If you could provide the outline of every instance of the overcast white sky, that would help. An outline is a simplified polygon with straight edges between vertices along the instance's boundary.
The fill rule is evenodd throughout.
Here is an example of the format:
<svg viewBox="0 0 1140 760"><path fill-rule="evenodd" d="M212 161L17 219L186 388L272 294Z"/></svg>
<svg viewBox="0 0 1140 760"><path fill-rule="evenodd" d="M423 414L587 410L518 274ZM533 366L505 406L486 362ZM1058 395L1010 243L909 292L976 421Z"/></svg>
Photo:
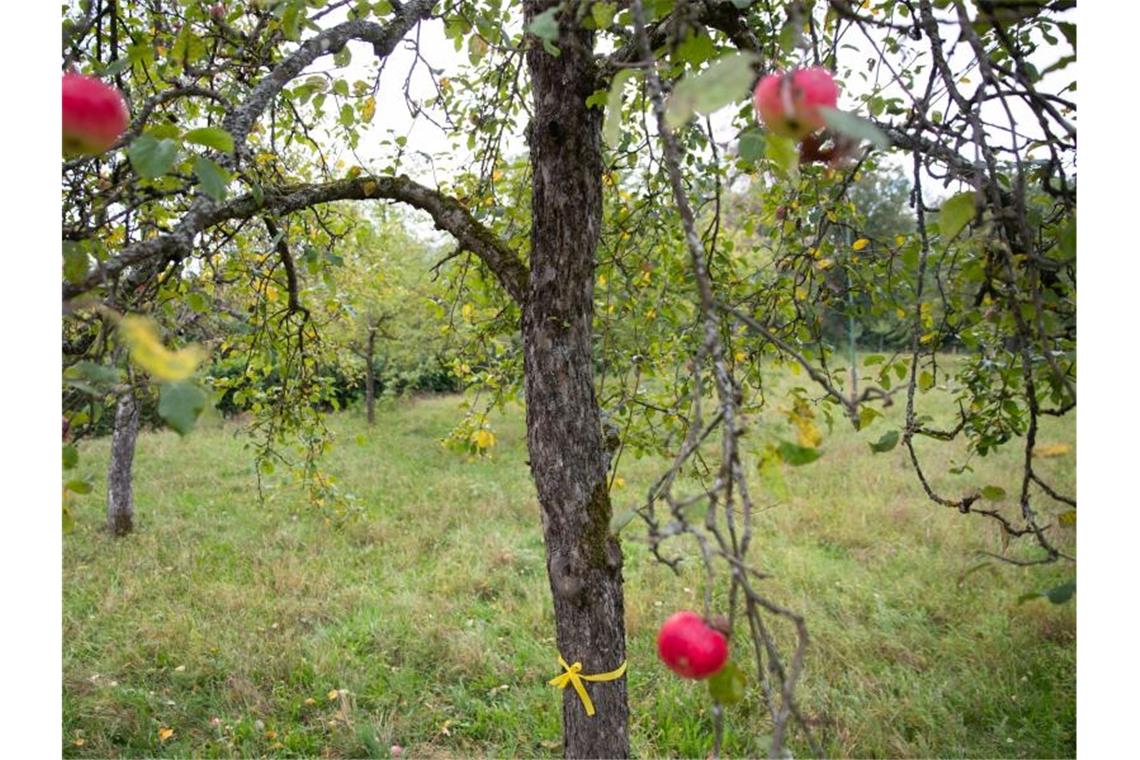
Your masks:
<svg viewBox="0 0 1140 760"><path fill-rule="evenodd" d="M423 116L414 119L404 98L404 82L416 59L407 40L386 61L378 92L376 117L363 135L355 157L344 150L334 127L326 143L330 155L343 157L349 166L361 162L366 169L386 166L384 140L404 135L408 140L400 171L425 184L435 185L437 180L469 167L475 159L465 147L466 132L455 142ZM442 21L432 20L420 24L418 44L421 56L445 76L454 77L467 62L466 51L457 53L453 42L444 36ZM841 63L851 65L856 72L865 70L863 60L879 57L871 43L855 28L846 31L840 50ZM847 78L840 108L857 111L857 96L889 81L893 76L886 66L880 66L865 80L856 73ZM348 80L374 81L377 63L368 45L352 43L353 60L346 72ZM718 143L725 149L734 148L738 130L731 121L736 107L727 107L714 115L713 122ZM413 70L408 91L420 103L435 96L435 88L422 60ZM1076 63L1046 79L1042 88L1055 93L1076 76ZM974 64L973 53L965 43L953 46L949 62L957 69ZM1061 56L1070 52L1063 39L1058 50L1040 49L1033 61L1042 70ZM1011 104L1020 127L1036 132L1032 111L1018 100ZM1002 125L1008 119L997 102L991 101L982 108L985 119ZM939 198L957 190L943 188L940 182L923 182L928 198ZM516 135L508 144L508 152L522 153L526 147ZM961 86L967 94L981 80L976 74ZM956 25L946 25L943 32L948 41L957 38ZM883 95L906 96L897 84L884 90ZM332 62L326 57L313 70L328 70ZM343 15L332 14L325 20L329 25L343 20ZM902 164L904 157L900 156L887 162ZM914 46L921 50L927 45L925 40ZM889 59L897 67L900 63L895 55ZM1075 12L1064 14L1072 20ZM910 174L908 161L904 170ZM879 33L872 32L880 42Z"/></svg>

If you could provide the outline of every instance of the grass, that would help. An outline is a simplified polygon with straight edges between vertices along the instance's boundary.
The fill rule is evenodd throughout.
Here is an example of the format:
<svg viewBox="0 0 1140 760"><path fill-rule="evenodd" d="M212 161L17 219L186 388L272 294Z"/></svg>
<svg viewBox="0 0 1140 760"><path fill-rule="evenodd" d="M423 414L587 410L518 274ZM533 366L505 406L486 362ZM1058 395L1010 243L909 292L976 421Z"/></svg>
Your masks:
<svg viewBox="0 0 1140 760"><path fill-rule="evenodd" d="M545 684L557 669L538 508L527 468L522 412L516 410L494 419L498 442L490 459L471 461L438 445L459 417L456 397L399 403L382 412L371 430L352 412L332 418L338 442L326 463L341 487L358 496L362 517L341 524L306 503L287 475L273 476L259 504L251 462L232 424L207 426L183 440L168 431L143 435L136 459L137 532L117 541L103 532L100 498L87 497L64 544L64 756L388 756L394 744L413 757L548 756L560 753L559 693ZM817 463L785 472L786 495L757 515L754 563L773 574L764 591L806 616L813 637L799 696L829 756L1048 757L1075 755L1075 607L1017 598L1073 578L1071 565L1029 569L992 564L975 571L981 550L999 550L1001 537L990 521L937 507L925 499L901 448L873 457L866 446L888 427L883 420L859 434L838 423ZM706 756L712 724L704 686L675 679L656 661L653 638L661 621L678 607L700 608L701 575L692 564L678 577L654 561L631 524L624 535L633 751L638 756ZM1020 463L1016 450L973 461L974 473L942 475L963 450L931 443L922 447L939 487L953 493L992 482L1012 492ZM726 755L762 755L768 723L751 687L746 702L728 709ZM615 508L631 505L663 466L658 460L624 458ZM108 441L84 443L80 468L102 488ZM1074 454L1039 461L1061 491L1074 492ZM1072 422L1048 420L1040 441L1073 443ZM775 411L764 417L757 436L786 434Z"/></svg>

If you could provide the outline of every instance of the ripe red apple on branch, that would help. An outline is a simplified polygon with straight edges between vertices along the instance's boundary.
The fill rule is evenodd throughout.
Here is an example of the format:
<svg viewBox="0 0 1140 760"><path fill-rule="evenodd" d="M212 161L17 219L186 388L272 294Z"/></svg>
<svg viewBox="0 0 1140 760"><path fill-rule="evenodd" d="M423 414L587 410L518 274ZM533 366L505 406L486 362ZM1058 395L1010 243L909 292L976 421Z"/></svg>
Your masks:
<svg viewBox="0 0 1140 760"><path fill-rule="evenodd" d="M657 643L659 657L673 671L684 678L703 679L712 676L722 669L728 657L727 641L724 634L707 623L702 617L691 611L679 611L665 621L658 634Z"/></svg>
<svg viewBox="0 0 1140 760"><path fill-rule="evenodd" d="M113 146L128 126L129 116L126 104L121 94L117 89L94 78L75 73L64 73L62 80L62 118L63 150L66 155L96 155L104 152Z"/></svg>
<svg viewBox="0 0 1140 760"><path fill-rule="evenodd" d="M819 108L836 108L840 90L828 70L817 67L767 75L759 82L754 93L754 103L761 120L773 133L799 140L825 126L825 120Z"/></svg>

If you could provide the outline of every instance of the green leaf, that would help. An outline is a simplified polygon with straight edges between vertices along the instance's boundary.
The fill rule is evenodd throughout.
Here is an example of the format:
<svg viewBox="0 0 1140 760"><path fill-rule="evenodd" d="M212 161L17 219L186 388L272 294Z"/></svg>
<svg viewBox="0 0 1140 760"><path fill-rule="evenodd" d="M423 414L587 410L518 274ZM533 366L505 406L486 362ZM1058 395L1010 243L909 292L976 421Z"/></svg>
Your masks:
<svg viewBox="0 0 1140 760"><path fill-rule="evenodd" d="M195 158L194 173L203 192L216 201L223 201L227 193L226 187L230 178L226 171L209 159L201 156Z"/></svg>
<svg viewBox="0 0 1140 760"><path fill-rule="evenodd" d="M793 466L800 466L808 464L817 460L822 455L822 451L817 448L801 446L797 444L787 441L781 441L777 450L781 458L784 462Z"/></svg>
<svg viewBox="0 0 1140 760"><path fill-rule="evenodd" d="M209 304L207 299L200 291L192 291L186 295L187 305L194 311L198 313L207 313L209 310Z"/></svg>
<svg viewBox="0 0 1140 760"><path fill-rule="evenodd" d="M767 137L765 149L765 156L776 164L783 174L790 177L795 175L798 168L799 154L796 142L789 138L769 133Z"/></svg>
<svg viewBox="0 0 1140 760"><path fill-rule="evenodd" d="M735 52L720 57L701 72L685 76L675 87L666 108L666 125L673 130L683 125L695 114L707 114L747 97L748 91L756 76L752 65L759 59L756 55L748 52Z"/></svg>
<svg viewBox="0 0 1140 760"><path fill-rule="evenodd" d="M558 39L559 33L559 27L556 17L561 9L561 5L556 5L535 16L526 30L546 43L553 43Z"/></svg>
<svg viewBox="0 0 1140 760"><path fill-rule="evenodd" d="M746 674L731 661L727 661L721 670L708 679L708 689L711 697L717 702L727 705L738 703L745 697Z"/></svg>
<svg viewBox="0 0 1140 760"><path fill-rule="evenodd" d="M1062 255L1064 261L1075 261L1077 244L1077 233L1076 220L1074 219L1068 222L1060 232L1057 241L1057 247Z"/></svg>
<svg viewBox="0 0 1140 760"><path fill-rule="evenodd" d="M929 371L923 370L919 375L917 382L920 391L925 392L931 389L934 385L934 380L933 375Z"/></svg>
<svg viewBox="0 0 1140 760"><path fill-rule="evenodd" d="M974 217L976 212L975 205L975 194L973 190L955 195L943 203L939 213L939 227L943 240L952 240Z"/></svg>
<svg viewBox="0 0 1140 760"><path fill-rule="evenodd" d="M1053 604L1061 604L1069 600L1075 594L1076 588L1076 581L1074 580L1045 591L1044 594Z"/></svg>
<svg viewBox="0 0 1140 760"><path fill-rule="evenodd" d="M139 176L145 179L154 179L165 175L171 168L177 155L178 145L172 139L157 139L150 135L144 134L133 141L126 152L132 167Z"/></svg>
<svg viewBox="0 0 1140 760"><path fill-rule="evenodd" d="M885 453L891 451L898 444L900 437L898 430L890 430L883 434L877 442L868 444L873 453Z"/></svg>
<svg viewBox="0 0 1140 760"><path fill-rule="evenodd" d="M609 534L615 536L638 515L634 508L628 508L619 513L613 515L609 523Z"/></svg>
<svg viewBox="0 0 1140 760"><path fill-rule="evenodd" d="M234 149L234 139L228 131L217 127L204 127L189 131L182 137L185 141L209 147L225 153L232 153Z"/></svg>
<svg viewBox="0 0 1140 760"><path fill-rule="evenodd" d="M599 2L595 2L591 8L591 15L596 25L598 30L604 30L609 28L616 13L617 7L615 3Z"/></svg>
<svg viewBox="0 0 1140 760"><path fill-rule="evenodd" d="M1071 46L1075 49L1076 47L1077 35L1076 25L1074 23L1066 22L1057 22L1057 26Z"/></svg>
<svg viewBox="0 0 1140 760"><path fill-rule="evenodd" d="M1006 499L1006 492L1003 488L996 486L990 485L983 488L980 493L982 498L991 501L1000 501Z"/></svg>
<svg viewBox="0 0 1140 760"><path fill-rule="evenodd" d="M171 50L171 54L175 67L180 68L185 64L191 64L206 53L206 45L202 38L194 32L189 23L182 24L182 26Z"/></svg>
<svg viewBox="0 0 1140 760"><path fill-rule="evenodd" d="M621 69L614 75L607 99L605 122L603 128L603 134L607 145L612 148L616 148L620 142L622 110L622 93L625 83L639 72L635 69Z"/></svg>
<svg viewBox="0 0 1140 760"><path fill-rule="evenodd" d="M121 380L120 372L117 368L112 366L84 360L73 365L64 372L64 379L70 381L81 381L96 387L100 391L106 391Z"/></svg>
<svg viewBox="0 0 1140 760"><path fill-rule="evenodd" d="M351 49L346 45L334 53L333 60L336 67L343 68L350 65L352 57Z"/></svg>
<svg viewBox="0 0 1140 760"><path fill-rule="evenodd" d="M281 22L285 38L291 41L297 41L300 37L300 13L304 6L304 0L290 0L283 13Z"/></svg>
<svg viewBox="0 0 1140 760"><path fill-rule="evenodd" d="M700 33L695 33L687 36L685 40L677 46L676 54L679 59L696 67L713 58L716 53L715 45L708 34Z"/></svg>
<svg viewBox="0 0 1140 760"><path fill-rule="evenodd" d="M766 140L762 131L753 127L740 135L739 152L741 158L746 161L753 162L757 161L765 155Z"/></svg>
<svg viewBox="0 0 1140 760"><path fill-rule="evenodd" d="M144 134L150 135L159 140L164 139L170 139L179 142L182 138L182 131L177 125L170 123L160 123L146 128Z"/></svg>
<svg viewBox="0 0 1140 760"><path fill-rule="evenodd" d="M79 456L77 448L73 445L69 444L62 447L62 461L64 470L68 470L73 468L78 464Z"/></svg>
<svg viewBox="0 0 1140 760"><path fill-rule="evenodd" d="M176 382L163 384L160 389L159 414L169 426L181 435L189 433L193 428L198 417L205 407L208 396L204 390L192 382Z"/></svg>
<svg viewBox="0 0 1140 760"><path fill-rule="evenodd" d="M65 482L65 488L66 488L76 494L83 495L90 493L93 488L91 482L85 479L73 479Z"/></svg>
<svg viewBox="0 0 1140 760"><path fill-rule="evenodd" d="M879 149L888 149L891 144L890 139L871 121L861 116L827 107L820 107L819 111L828 127L836 132L858 140L866 140Z"/></svg>
<svg viewBox="0 0 1140 760"><path fill-rule="evenodd" d="M869 426L877 417L881 416L881 413L877 410L868 406L862 406L859 411L858 418L858 429L861 430Z"/></svg>
<svg viewBox="0 0 1140 760"><path fill-rule="evenodd" d="M89 268L89 257L83 246L73 241L63 241L63 257L64 261L63 270L64 277L68 282L75 283L81 281L87 273Z"/></svg>

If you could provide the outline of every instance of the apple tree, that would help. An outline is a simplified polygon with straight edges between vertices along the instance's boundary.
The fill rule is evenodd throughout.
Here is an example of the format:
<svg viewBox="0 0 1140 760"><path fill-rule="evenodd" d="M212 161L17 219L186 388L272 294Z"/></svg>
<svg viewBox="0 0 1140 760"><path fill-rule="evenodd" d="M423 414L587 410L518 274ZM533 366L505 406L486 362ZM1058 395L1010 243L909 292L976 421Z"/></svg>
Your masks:
<svg viewBox="0 0 1140 760"><path fill-rule="evenodd" d="M617 673L626 662L620 532L639 515L654 553L669 565L682 561L677 539L695 540L706 575L705 618L725 612L729 629L749 639L752 670L769 710L772 757L789 747L821 753L794 695L807 651L807 622L776 599L778 588L754 562L753 509L780 466L826 466L824 429L834 422L869 429L889 403L905 404L904 424L884 431L870 448L880 454L901 445L931 502L998 523L1009 542L999 559L1024 564L1070 560L1075 499L1047 482L1036 463L1038 421L1075 410L1075 113L1067 67L1076 57L1072 2L966 3L961 0L575 2L266 0L229 6L187 0L87 1L65 14L65 65L115 81L130 99L131 126L107 154L64 162L64 228L71 262L62 288L69 324L153 308L156 299L130 300L159 286L181 290L216 268L229 288L245 287L276 345L251 359L250 372L266 376L278 365L290 380L262 404L303 423L320 399L317 323L301 296L297 249L344 233L343 201L395 204L427 216L457 247L441 271L489 307L488 331L513 330L518 353L500 352L503 368L522 366L529 458L541 510L558 654L587 674ZM589 684L593 715L571 687L563 696L564 753L569 757L628 756L628 702L624 677ZM1009 444L1025 451L1011 509L1000 505L998 485L980 482L963 493L942 492L921 455L927 443L960 438L978 458ZM403 108L439 128L470 161L448 176L414 179L406 174L405 138L367 130L379 108ZM420 28L435 22L465 60L445 76L431 69L437 92L427 100L380 88L380 69L401 44L424 56ZM905 171L913 220L897 231L878 223L853 191L866 172ZM612 492L625 448L669 456L659 480L635 509L614 515ZM777 363L795 367L806 379L782 400L787 426L750 440L743 433L768 400L764 373ZM846 360L833 325L836 313L855 323L889 324L898 344L855 365L856 330L847 329ZM949 374L960 404L957 418L938 421L922 411L923 396ZM838 97L806 98L798 71L810 69L836 81ZM326 148L356 151L367 140L379 153L346 170ZM720 750L723 709L737 688L716 689L714 754ZM375 63L368 81L347 73L349 61L362 55ZM962 349L966 360L948 371L941 351ZM767 84L758 125L750 92ZM748 214L731 216L749 190Z"/></svg>

